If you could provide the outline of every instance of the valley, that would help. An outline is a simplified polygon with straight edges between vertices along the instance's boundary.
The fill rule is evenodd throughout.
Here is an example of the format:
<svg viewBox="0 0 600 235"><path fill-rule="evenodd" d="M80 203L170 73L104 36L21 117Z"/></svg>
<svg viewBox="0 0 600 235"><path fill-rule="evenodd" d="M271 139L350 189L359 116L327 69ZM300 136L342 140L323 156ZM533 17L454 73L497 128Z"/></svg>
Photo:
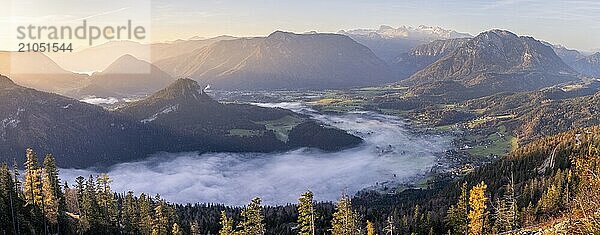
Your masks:
<svg viewBox="0 0 600 235"><path fill-rule="evenodd" d="M282 30L296 14L268 11L262 20L290 15L258 30L259 23L245 29L221 27L230 21L249 26L235 18L220 21L212 30L233 30L237 34L205 37L183 29L207 26L195 19L209 20L222 15L203 12L185 12L172 30L156 36L172 35L176 40L146 42L109 40L101 44L62 54L0 51L0 234L149 234L156 235L209 234L234 235L297 234L301 235L452 234L597 234L600 227L600 160L598 148L600 144L600 51L568 48L557 43L570 41L577 45L591 45L583 35L568 41L566 32L538 33L545 27L498 29L485 22L467 32L430 25L338 29L346 24L329 25L322 33L311 28L324 29L320 18L301 21L311 30ZM516 3L511 1L479 6L471 17ZM82 18L100 18L130 11L130 6ZM171 10L171 14L151 16L167 21L180 16L161 3L158 12ZM448 22L463 15L447 15ZM368 14L368 7L360 7L360 12ZM384 12L400 11L392 6ZM525 6L534 1L516 2Z"/></svg>

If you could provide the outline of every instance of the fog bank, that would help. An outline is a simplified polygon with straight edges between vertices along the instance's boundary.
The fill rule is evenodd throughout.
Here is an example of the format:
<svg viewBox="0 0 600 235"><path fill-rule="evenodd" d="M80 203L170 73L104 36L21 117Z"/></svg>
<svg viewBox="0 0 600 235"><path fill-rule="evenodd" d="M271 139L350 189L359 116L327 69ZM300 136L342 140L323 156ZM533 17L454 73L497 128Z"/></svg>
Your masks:
<svg viewBox="0 0 600 235"><path fill-rule="evenodd" d="M144 161L120 164L112 167L108 173L113 180L113 190L121 193L131 189L137 194L144 192L153 195L158 193L169 201L182 203L189 202L206 202L239 205L246 204L252 197L261 196L266 204L278 204L293 203L302 192L309 190L314 191L316 200L336 200L343 191L353 194L362 189L383 182L413 182L428 171L436 164L438 155L449 147L448 139L438 136L416 136L408 132L403 121L395 117L368 112L358 112L341 115L327 115L319 114L299 103L280 103L278 104L258 104L262 106L281 107L308 114L330 125L346 130L363 138L365 142L362 146L338 152L326 153L313 149L300 149L283 153L266 154L258 153L160 153L152 156ZM85 176L98 173L88 170L61 169L61 177L72 184L74 178L80 175Z"/></svg>

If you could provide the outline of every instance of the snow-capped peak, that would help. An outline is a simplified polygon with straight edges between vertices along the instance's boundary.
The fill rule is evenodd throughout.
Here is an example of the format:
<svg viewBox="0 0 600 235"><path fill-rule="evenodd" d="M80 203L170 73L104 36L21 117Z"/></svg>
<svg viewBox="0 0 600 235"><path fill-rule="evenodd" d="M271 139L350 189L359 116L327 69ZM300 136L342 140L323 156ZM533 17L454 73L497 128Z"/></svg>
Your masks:
<svg viewBox="0 0 600 235"><path fill-rule="evenodd" d="M393 38L397 38L421 40L433 40L442 39L463 38L472 37L472 35L466 33L462 33L452 30L442 28L438 26L431 26L421 25L417 27L407 26L402 26L395 28L386 25L382 25L377 29L362 29L342 30L338 33L349 35L356 35L372 37Z"/></svg>

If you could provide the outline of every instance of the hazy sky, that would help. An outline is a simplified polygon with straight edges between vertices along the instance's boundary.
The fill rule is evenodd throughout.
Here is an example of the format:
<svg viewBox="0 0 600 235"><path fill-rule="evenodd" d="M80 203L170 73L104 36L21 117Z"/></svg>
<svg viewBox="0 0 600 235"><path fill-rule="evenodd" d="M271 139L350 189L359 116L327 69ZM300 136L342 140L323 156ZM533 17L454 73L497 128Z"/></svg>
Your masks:
<svg viewBox="0 0 600 235"><path fill-rule="evenodd" d="M341 29L366 28L376 28L380 25L389 25L395 27L403 25L416 26L423 24L442 27L475 34L493 28L507 29L521 35L528 35L554 43L585 50L598 50L600 46L600 0L576 0L566 1L544 0L410 0L402 1L380 0L329 0L305 0L301 1L281 0L181 0L123 0L119 1L95 0L0 0L0 5L9 7L0 9L0 30L10 23L39 22L73 21L84 19L105 21L128 18L140 21L150 18L152 25L150 29L153 41L161 41L198 36L208 37L221 35L246 36L266 35L277 29L299 32L315 30L321 32L336 32ZM7 33L1 30L0 40L7 39Z"/></svg>

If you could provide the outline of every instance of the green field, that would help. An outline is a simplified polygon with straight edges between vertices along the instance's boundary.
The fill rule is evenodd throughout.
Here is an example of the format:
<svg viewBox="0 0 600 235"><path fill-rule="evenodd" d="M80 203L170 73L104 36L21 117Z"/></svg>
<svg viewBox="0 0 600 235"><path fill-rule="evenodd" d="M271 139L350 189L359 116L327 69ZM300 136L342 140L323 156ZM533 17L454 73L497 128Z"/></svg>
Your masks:
<svg viewBox="0 0 600 235"><path fill-rule="evenodd" d="M246 137L261 136L265 133L264 132L263 130L258 130L240 129L230 129L228 135L231 136Z"/></svg>
<svg viewBox="0 0 600 235"><path fill-rule="evenodd" d="M266 129L274 132L277 138L282 141L287 142L288 140L288 135L292 128L299 124L303 121L301 118L289 115L282 118L274 120L259 122L261 124L265 125Z"/></svg>

